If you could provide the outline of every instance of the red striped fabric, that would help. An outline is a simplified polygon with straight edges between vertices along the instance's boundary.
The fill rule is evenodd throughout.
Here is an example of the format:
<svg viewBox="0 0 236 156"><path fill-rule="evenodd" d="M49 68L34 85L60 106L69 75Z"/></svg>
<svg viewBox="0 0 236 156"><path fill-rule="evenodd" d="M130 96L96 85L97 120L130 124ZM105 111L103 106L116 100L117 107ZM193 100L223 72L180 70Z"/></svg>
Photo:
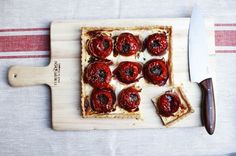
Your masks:
<svg viewBox="0 0 236 156"><path fill-rule="evenodd" d="M47 51L49 50L49 46L50 40L49 35L24 35L20 36L0 36L0 52L12 52L29 51Z"/></svg>
<svg viewBox="0 0 236 156"><path fill-rule="evenodd" d="M236 53L236 50L217 50L214 52L219 53Z"/></svg>
<svg viewBox="0 0 236 156"><path fill-rule="evenodd" d="M217 23L219 24L215 24L215 26L236 26L236 23Z"/></svg>
<svg viewBox="0 0 236 156"><path fill-rule="evenodd" d="M24 58L47 58L51 56L48 55L22 55L18 56L0 56L0 59L11 59Z"/></svg>
<svg viewBox="0 0 236 156"><path fill-rule="evenodd" d="M43 51L49 51L50 47L50 36L48 35L23 35L25 31L26 32L47 31L51 30L50 29L50 28L11 28L7 29L0 29L0 33L3 32L3 33L8 32L22 32L22 35L13 35L15 36L10 35L0 36L0 59L4 59L25 58L46 58L50 56L48 55L43 54L31 55L21 55L1 56L1 53L6 52L22 52ZM224 47L225 46L236 46L236 30L216 30L215 33L215 45L218 46ZM219 24L215 24L215 27L235 27L236 23L217 23ZM216 50L216 53L236 53L236 49L234 50Z"/></svg>
<svg viewBox="0 0 236 156"><path fill-rule="evenodd" d="M17 28L12 28L10 29L0 29L0 32L12 32L27 31L41 31L50 30L50 28L21 28L15 29Z"/></svg>
<svg viewBox="0 0 236 156"><path fill-rule="evenodd" d="M216 30L215 33L215 45L218 46L236 46L236 30Z"/></svg>

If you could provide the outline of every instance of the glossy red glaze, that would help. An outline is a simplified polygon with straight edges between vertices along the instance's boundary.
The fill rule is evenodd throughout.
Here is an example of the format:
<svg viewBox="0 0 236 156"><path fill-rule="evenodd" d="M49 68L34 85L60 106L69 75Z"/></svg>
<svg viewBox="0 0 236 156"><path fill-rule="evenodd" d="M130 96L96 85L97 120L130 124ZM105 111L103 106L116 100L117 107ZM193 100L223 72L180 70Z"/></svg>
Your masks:
<svg viewBox="0 0 236 156"><path fill-rule="evenodd" d="M89 64L85 69L84 77L84 81L87 83L89 83L92 87L99 88L105 88L109 86L109 82L111 81L112 74L109 67L106 63L102 62L96 62Z"/></svg>
<svg viewBox="0 0 236 156"><path fill-rule="evenodd" d="M122 108L130 112L133 112L138 110L138 106L140 105L140 96L138 92L141 92L134 87L129 87L125 89L124 89L119 93L118 98L118 105Z"/></svg>
<svg viewBox="0 0 236 156"><path fill-rule="evenodd" d="M88 50L89 54L95 57L101 58L104 59L111 54L113 45L112 40L113 39L109 36L108 35L99 33L100 34L97 34L92 38L89 40L87 46L88 44Z"/></svg>
<svg viewBox="0 0 236 156"><path fill-rule="evenodd" d="M181 104L181 101L177 94L172 92L166 92L166 93L160 96L157 103L157 107L159 112L162 116L168 117L173 115L173 113L175 113L179 108Z"/></svg>
<svg viewBox="0 0 236 156"><path fill-rule="evenodd" d="M150 82L157 85L161 86L165 85L168 78L168 68L164 60L162 59L152 59L145 63L143 69L143 74L145 79Z"/></svg>
<svg viewBox="0 0 236 156"><path fill-rule="evenodd" d="M142 65L141 64L136 62L125 61L120 63L119 63L118 67L113 71L113 73L119 81L124 83L129 84L134 82L138 80L137 78L140 73L142 69Z"/></svg>
<svg viewBox="0 0 236 156"><path fill-rule="evenodd" d="M145 41L145 47L146 47L148 51L151 55L160 56L166 53L166 50L168 46L167 38L165 34L162 34L156 33L154 34L153 34L147 37Z"/></svg>
<svg viewBox="0 0 236 156"><path fill-rule="evenodd" d="M115 105L116 98L115 94L113 90L109 88L105 89L100 89L94 88L91 95L91 105L93 110L99 113L107 113L115 110Z"/></svg>
<svg viewBox="0 0 236 156"><path fill-rule="evenodd" d="M117 37L115 47L115 51L121 55L125 56L129 56L133 55L137 53L137 51L141 50L141 42L139 38L130 33L123 33L121 34Z"/></svg>

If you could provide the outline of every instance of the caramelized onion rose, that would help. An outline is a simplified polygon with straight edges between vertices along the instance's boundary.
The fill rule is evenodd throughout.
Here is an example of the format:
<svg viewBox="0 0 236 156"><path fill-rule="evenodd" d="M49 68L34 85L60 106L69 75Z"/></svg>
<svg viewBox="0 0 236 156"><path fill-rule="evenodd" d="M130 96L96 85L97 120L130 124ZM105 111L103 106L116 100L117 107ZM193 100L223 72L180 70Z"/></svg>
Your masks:
<svg viewBox="0 0 236 156"><path fill-rule="evenodd" d="M89 52L92 56L104 59L111 54L113 45L112 40L113 39L109 36L105 34L97 34L97 35L93 37L93 38L89 40L87 46L88 46L88 50Z"/></svg>
<svg viewBox="0 0 236 156"><path fill-rule="evenodd" d="M164 60L160 59L152 59L145 63L143 69L144 78L148 81L154 84L156 84L160 86L163 86L166 82L169 76L168 75L168 69L166 64Z"/></svg>
<svg viewBox="0 0 236 156"><path fill-rule="evenodd" d="M179 109L181 102L181 101L177 94L172 92L166 92L166 93L160 96L157 103L157 107L160 114L161 115L167 117L171 116L174 113Z"/></svg>
<svg viewBox="0 0 236 156"><path fill-rule="evenodd" d="M138 106L140 105L140 99L141 101L140 97L139 92L141 92L134 87L129 87L125 89L124 89L119 93L118 98L118 105L122 108L130 112L133 112L138 110Z"/></svg>
<svg viewBox="0 0 236 156"><path fill-rule="evenodd" d="M166 35L164 34L154 33L156 34L153 34L147 37L145 41L145 46L147 49L147 50L151 55L160 56L166 53L166 50L168 46L167 39Z"/></svg>
<svg viewBox="0 0 236 156"><path fill-rule="evenodd" d="M109 83L111 80L112 75L109 67L106 63L100 62L96 62L89 64L85 69L84 75L84 79L86 83L89 83L92 87L99 88L105 88L109 86Z"/></svg>
<svg viewBox="0 0 236 156"><path fill-rule="evenodd" d="M124 61L125 62L121 62L118 66L113 72L113 73L119 81L124 83L129 84L134 82L137 81L137 77L140 73L142 69L142 65L141 64L136 62Z"/></svg>
<svg viewBox="0 0 236 156"><path fill-rule="evenodd" d="M93 110L99 113L107 113L115 110L115 106L114 104L116 100L116 98L115 94L113 90L109 88L105 89L100 89L94 88L91 95L91 105Z"/></svg>
<svg viewBox="0 0 236 156"><path fill-rule="evenodd" d="M117 37L115 47L115 51L121 55L126 56L130 56L136 54L141 48L141 42L139 38L130 33L123 33L121 34Z"/></svg>

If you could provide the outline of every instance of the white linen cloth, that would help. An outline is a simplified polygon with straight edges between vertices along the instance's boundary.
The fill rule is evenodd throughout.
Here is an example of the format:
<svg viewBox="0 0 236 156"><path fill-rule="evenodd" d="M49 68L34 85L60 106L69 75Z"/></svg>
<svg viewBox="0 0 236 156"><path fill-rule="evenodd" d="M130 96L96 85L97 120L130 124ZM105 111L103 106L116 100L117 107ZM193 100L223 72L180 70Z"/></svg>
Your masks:
<svg viewBox="0 0 236 156"><path fill-rule="evenodd" d="M20 155L33 156L39 155L46 156L52 155L63 156L67 155L96 156L132 155L141 156L146 155L150 156L163 155L211 155L236 154L236 105L235 101L236 73L236 43L232 40L236 40L236 1L232 0L211 0L207 1L201 0L197 2L202 9L205 16L214 18L216 24L215 28L219 35L226 30L232 32L231 36L223 36L229 43L225 43L221 36L216 37L216 55L217 63L216 67L217 93L217 122L215 134L210 137L206 132L204 127L186 128L150 129L122 130L65 131L59 132L51 129L51 116L50 91L48 87L44 86L38 86L17 88L13 88L8 85L7 78L7 70L12 65L46 66L50 60L46 57L34 57L36 58L24 57L30 55L47 55L50 53L46 50L18 51L12 52L10 51L0 52L1 59L0 60L0 156ZM195 0L186 1L182 0L177 1L173 0L107 0L42 0L38 1L22 0L2 0L0 3L0 36L34 34L48 34L48 31L3 31L7 29L42 28L48 28L51 21L55 20L72 19L93 19L116 18L144 18L167 17L189 17ZM21 58L13 58L16 56L25 56Z"/></svg>

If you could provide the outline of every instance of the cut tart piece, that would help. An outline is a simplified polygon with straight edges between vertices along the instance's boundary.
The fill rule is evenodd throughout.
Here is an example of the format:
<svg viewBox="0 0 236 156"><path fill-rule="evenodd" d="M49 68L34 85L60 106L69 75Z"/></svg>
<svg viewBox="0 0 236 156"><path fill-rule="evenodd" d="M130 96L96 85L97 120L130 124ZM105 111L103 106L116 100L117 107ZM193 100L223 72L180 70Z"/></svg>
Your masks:
<svg viewBox="0 0 236 156"><path fill-rule="evenodd" d="M167 91L163 94L159 96L153 98L152 101L157 111L157 112L161 119L164 125L168 127L169 126L190 114L191 113L195 112L194 111L191 105L184 92L182 87L178 86L180 87L173 88L172 90Z"/></svg>

